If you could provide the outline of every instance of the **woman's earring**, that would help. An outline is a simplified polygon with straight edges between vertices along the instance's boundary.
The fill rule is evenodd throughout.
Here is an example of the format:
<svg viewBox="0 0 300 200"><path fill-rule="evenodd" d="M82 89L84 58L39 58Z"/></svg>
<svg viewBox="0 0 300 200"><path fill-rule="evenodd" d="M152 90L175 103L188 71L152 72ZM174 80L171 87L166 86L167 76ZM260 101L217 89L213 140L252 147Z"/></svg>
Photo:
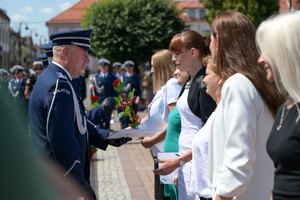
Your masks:
<svg viewBox="0 0 300 200"><path fill-rule="evenodd" d="M192 66L195 71L196 69L196 67L193 61L192 62Z"/></svg>

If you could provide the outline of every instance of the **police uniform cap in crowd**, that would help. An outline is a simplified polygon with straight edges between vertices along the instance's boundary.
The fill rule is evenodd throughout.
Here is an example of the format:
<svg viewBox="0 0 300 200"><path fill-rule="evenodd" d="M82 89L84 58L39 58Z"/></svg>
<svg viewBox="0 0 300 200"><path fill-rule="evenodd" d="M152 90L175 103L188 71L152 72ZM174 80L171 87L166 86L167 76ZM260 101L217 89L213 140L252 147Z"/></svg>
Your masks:
<svg viewBox="0 0 300 200"><path fill-rule="evenodd" d="M124 62L125 67L134 66L135 64L133 61L129 60L128 60Z"/></svg>
<svg viewBox="0 0 300 200"><path fill-rule="evenodd" d="M122 70L126 70L126 68L125 64L122 64L121 68Z"/></svg>
<svg viewBox="0 0 300 200"><path fill-rule="evenodd" d="M9 77L9 72L8 71L4 69L0 69L0 75L8 75Z"/></svg>
<svg viewBox="0 0 300 200"><path fill-rule="evenodd" d="M47 57L53 57L53 47L52 42L48 43L40 46L40 49L46 50L45 51L45 53Z"/></svg>
<svg viewBox="0 0 300 200"><path fill-rule="evenodd" d="M110 61L104 58L99 60L99 65L102 66L109 65L110 63Z"/></svg>
<svg viewBox="0 0 300 200"><path fill-rule="evenodd" d="M49 65L46 53L44 54L42 54L37 57L37 59L38 59L42 62L43 66L48 66Z"/></svg>
<svg viewBox="0 0 300 200"><path fill-rule="evenodd" d="M118 62L114 62L113 65L114 68L120 68L122 65L122 63Z"/></svg>
<svg viewBox="0 0 300 200"><path fill-rule="evenodd" d="M92 34L92 29L87 29L89 30L76 30L72 31L60 32L54 33L50 35L50 40L52 41L52 45L54 46L69 45L75 45L81 48L86 50L90 53L93 53L94 55L94 51L91 48L90 42L91 32Z"/></svg>
<svg viewBox="0 0 300 200"><path fill-rule="evenodd" d="M25 68L19 65L16 65L12 68L14 68L14 73L23 72L25 71Z"/></svg>
<svg viewBox="0 0 300 200"><path fill-rule="evenodd" d="M14 74L15 72L15 66L14 66L9 69L9 70L11 74Z"/></svg>

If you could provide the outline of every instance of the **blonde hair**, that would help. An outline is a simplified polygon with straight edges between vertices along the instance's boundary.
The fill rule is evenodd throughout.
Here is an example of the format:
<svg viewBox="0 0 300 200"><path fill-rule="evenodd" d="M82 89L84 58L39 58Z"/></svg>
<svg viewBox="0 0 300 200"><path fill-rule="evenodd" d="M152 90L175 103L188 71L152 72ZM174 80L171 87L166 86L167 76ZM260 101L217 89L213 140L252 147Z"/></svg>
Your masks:
<svg viewBox="0 0 300 200"><path fill-rule="evenodd" d="M220 75L216 64L213 63L213 60L211 55L209 55L205 57L202 62L204 66L206 66L210 65L211 68L214 73Z"/></svg>
<svg viewBox="0 0 300 200"><path fill-rule="evenodd" d="M153 92L156 93L162 86L166 84L168 80L172 77L176 77L173 74L175 70L176 66L175 65L172 61L172 54L169 50L163 49L165 50L161 50L155 53L152 57L154 72L153 88Z"/></svg>
<svg viewBox="0 0 300 200"><path fill-rule="evenodd" d="M300 53L300 11L296 11L279 15L273 18L269 19L261 24L258 29L256 35L256 43L259 50L269 64L272 70L275 81L278 88L282 93L285 91L281 89L281 84L295 101L300 102L300 61L299 57Z"/></svg>

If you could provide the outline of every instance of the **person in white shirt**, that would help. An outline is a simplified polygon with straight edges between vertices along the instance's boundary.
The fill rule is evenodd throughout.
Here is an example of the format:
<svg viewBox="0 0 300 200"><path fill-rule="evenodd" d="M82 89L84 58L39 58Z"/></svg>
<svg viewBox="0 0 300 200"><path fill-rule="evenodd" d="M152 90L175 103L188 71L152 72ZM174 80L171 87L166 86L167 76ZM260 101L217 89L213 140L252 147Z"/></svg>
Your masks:
<svg viewBox="0 0 300 200"><path fill-rule="evenodd" d="M162 50L157 52L152 56L151 65L152 65L151 72L154 73L153 88L155 95L148 107L148 115L142 119L142 123L143 122L150 117L156 113L160 113L161 118L167 123L168 116L171 111L175 108L178 96L181 90L182 86L178 85L174 73L175 69L175 65L172 61L172 53L168 50ZM158 143L163 141L166 135L167 125L166 125L163 130L159 132L152 137L145 137L140 141L145 148L149 148ZM161 183L160 185L159 176L155 176L155 197L157 200L164 199L164 188ZM155 169L159 166L155 163Z"/></svg>
<svg viewBox="0 0 300 200"><path fill-rule="evenodd" d="M259 56L255 43L255 28L251 21L244 15L238 12L231 11L222 13L214 19L211 28L212 28L210 49L213 57L213 61L217 66L218 72L223 78L224 83L221 93L221 99L216 111L209 146L209 174L212 185L213 199L218 200L226 200L237 199L242 200L269 199L273 182L273 178L274 166L266 151L266 142L274 122L274 117L278 108L282 103L281 95L272 83L267 80L266 71L261 65L257 63Z"/></svg>

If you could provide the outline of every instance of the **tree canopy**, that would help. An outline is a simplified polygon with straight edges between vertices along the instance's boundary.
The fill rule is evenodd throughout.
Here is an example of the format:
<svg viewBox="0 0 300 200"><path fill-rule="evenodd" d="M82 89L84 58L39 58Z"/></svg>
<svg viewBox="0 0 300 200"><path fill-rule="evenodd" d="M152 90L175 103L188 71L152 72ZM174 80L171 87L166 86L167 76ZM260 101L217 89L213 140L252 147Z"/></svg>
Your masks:
<svg viewBox="0 0 300 200"><path fill-rule="evenodd" d="M173 36L185 29L185 25L179 18L180 12L176 11L176 4L168 0L164 1L158 0L103 0L100 2L93 3L86 11L86 13L83 18L82 25L84 29L92 28L93 32L91 38L91 45L97 56L102 58L106 58L113 62L117 61L122 62L126 60L133 60L136 64L140 64L150 60L152 55L159 49L168 49L169 44Z"/></svg>
<svg viewBox="0 0 300 200"><path fill-rule="evenodd" d="M214 18L222 12L232 10L240 12L247 16L252 22L257 28L259 24L270 16L278 12L279 10L279 0L238 0L234 1L230 0L201 0L201 2L209 11L209 12L205 17L208 23L211 25Z"/></svg>

